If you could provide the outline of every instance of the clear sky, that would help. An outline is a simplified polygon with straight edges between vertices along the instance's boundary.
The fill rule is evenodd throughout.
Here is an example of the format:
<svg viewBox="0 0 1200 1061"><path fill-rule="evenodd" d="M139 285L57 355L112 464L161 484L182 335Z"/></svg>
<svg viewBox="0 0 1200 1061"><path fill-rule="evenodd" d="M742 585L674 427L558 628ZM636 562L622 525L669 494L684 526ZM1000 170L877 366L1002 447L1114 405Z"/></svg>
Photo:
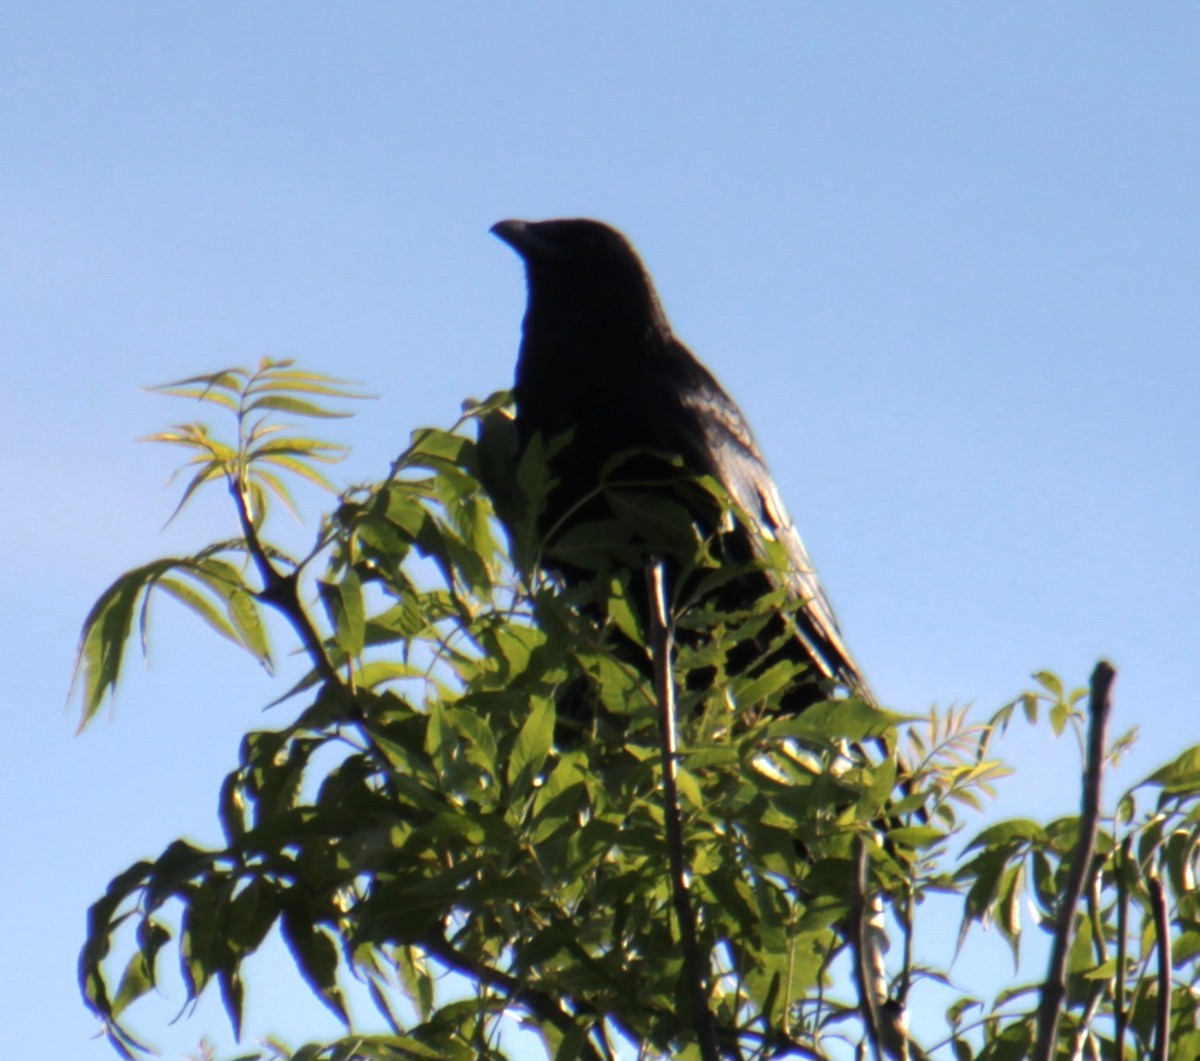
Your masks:
<svg viewBox="0 0 1200 1061"><path fill-rule="evenodd" d="M677 332L714 370L746 410L872 684L898 710L971 702L984 714L1019 692L1045 666L1080 684L1102 653L1117 663L1116 728L1140 725L1143 739L1109 789L1125 787L1200 733L1200 426L1200 91L1200 6L1178 3L853 4L270 2L48 2L0 12L0 506L0 635L8 725L0 781L6 823L0 868L1 1014L6 1056L89 1061L113 1057L78 1000L73 972L87 907L116 872L180 835L216 841L215 796L245 728L277 722L260 708L284 689L170 605L157 610L151 670L133 669L112 716L79 738L63 706L78 627L91 601L124 569L231 533L218 492L164 532L176 495L162 488L176 455L134 440L194 412L137 388L270 355L362 381L379 399L331 430L355 449L340 482L379 478L414 426L451 423L461 400L509 385L524 295L518 261L486 229L501 217L597 216L622 227L644 254ZM1070 812L1078 797L1074 748L1023 728L1003 748L1021 768L1000 809L1041 816ZM247 1031L329 1035L335 1031L281 962L264 957ZM144 1028L172 1059L229 1034L212 1008L173 1025L180 995L149 1005Z"/></svg>

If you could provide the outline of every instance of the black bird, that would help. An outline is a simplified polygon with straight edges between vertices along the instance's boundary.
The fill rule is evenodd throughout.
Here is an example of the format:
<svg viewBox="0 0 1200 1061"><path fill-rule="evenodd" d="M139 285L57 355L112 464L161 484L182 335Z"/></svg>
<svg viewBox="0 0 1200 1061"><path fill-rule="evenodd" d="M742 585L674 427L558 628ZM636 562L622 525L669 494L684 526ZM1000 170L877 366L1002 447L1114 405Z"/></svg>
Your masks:
<svg viewBox="0 0 1200 1061"><path fill-rule="evenodd" d="M721 607L749 607L769 590L784 587L793 602L786 656L808 666L803 679L783 700L785 710L799 710L841 688L873 701L870 689L845 645L829 601L740 409L708 370L674 337L648 274L630 243L616 229L594 220L505 221L490 230L520 254L527 270L528 301L515 377L516 427L522 450L539 433L547 444L571 430L569 442L551 453L550 472L557 481L545 499L539 525L543 534L559 534L583 521L608 516L600 486L618 454L640 451L620 467L621 477L667 486L682 477L713 476L741 510L743 520L724 526L711 498L701 490L677 492L705 535L719 533L724 554L736 561L765 560L768 539L781 543L787 559L787 570L759 569L721 590ZM561 562L556 569L567 582L579 580L579 573ZM783 629L782 623L763 642Z"/></svg>

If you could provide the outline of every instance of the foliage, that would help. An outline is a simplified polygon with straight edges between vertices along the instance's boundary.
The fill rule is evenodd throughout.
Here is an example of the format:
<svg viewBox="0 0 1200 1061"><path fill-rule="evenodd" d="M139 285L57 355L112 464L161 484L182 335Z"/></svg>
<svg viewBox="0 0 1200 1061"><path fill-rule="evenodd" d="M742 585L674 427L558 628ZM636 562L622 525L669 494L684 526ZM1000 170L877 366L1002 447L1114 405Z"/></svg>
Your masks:
<svg viewBox="0 0 1200 1061"><path fill-rule="evenodd" d="M287 726L247 733L218 799L225 846L208 851L182 840L117 875L91 910L79 969L83 994L123 1057L144 1049L127 1026L130 1006L155 988L165 956L177 953L189 1001L215 989L238 1031L246 992L242 966L277 926L309 988L348 1025L343 1040L244 1056L321 1060L509 1057L501 1018L513 1014L539 1034L549 1057L595 1061L635 1047L644 1057L700 1057L666 857L656 701L637 583L603 561L614 527L574 534L572 561L597 567L593 584L566 592L538 573L534 502L547 482L545 455L533 447L519 458L504 394L471 406L452 430L418 430L384 482L344 494L309 555L291 558L264 539L270 498L292 503L283 472L318 483L337 446L287 431L275 416L334 416L322 402L355 397L343 382L270 361L160 387L162 393L206 401L234 415L235 440L227 444L196 423L154 437L192 452L181 508L205 483L225 483L234 501L240 536L188 557L151 562L119 578L86 617L77 671L86 726L116 687L135 624L145 633L147 599L161 589L264 664L269 662L264 607L289 620L312 667L289 695L298 706ZM1083 690L1067 692L1052 674L982 725L955 711L906 720L863 701L835 700L788 719L771 710L793 674L778 664L730 677L723 666L728 649L760 628L774 601L749 614L722 614L704 602L678 604L674 678L682 700L678 782L698 944L712 965L705 991L727 1057L844 1057L858 1049L922 1056L900 1033L909 986L922 977L946 984L948 1033L927 1055L993 1061L1034 1056L1039 984L1018 985L991 1005L953 991L945 974L912 961L920 908L936 892L962 897L962 930L993 924L1017 954L1029 905L1034 925L1053 932L1082 819L998 822L980 831L951 862L967 814L981 809L1004 770L987 749L1020 707L1031 722L1046 708L1057 730L1082 722ZM1164 1047L1163 1020L1176 1057L1200 1051L1196 998L1200 908L1194 889L1200 820L1200 748L1193 748L1122 796L1100 828L1079 914L1073 917L1056 1057L1138 1058ZM350 976L364 983L389 1032L357 1035L349 1025L344 992ZM869 930L893 938L886 983L848 975ZM684 542L693 585L726 577L705 541Z"/></svg>

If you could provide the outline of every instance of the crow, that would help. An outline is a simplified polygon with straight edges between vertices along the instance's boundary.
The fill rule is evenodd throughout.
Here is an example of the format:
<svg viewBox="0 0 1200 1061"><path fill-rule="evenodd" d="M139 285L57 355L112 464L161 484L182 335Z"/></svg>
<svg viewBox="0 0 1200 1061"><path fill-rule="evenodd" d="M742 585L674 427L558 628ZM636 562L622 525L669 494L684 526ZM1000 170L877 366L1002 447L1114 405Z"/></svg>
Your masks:
<svg viewBox="0 0 1200 1061"><path fill-rule="evenodd" d="M746 571L718 591L721 609L750 608L767 592L783 588L788 607L757 644L760 650L784 631L785 657L805 665L805 671L781 701L786 712L797 712L840 689L874 702L870 688L845 645L828 598L742 412L709 370L674 336L646 269L628 240L612 227L592 219L504 220L490 230L523 258L527 276L528 300L514 382L517 439L523 450L539 436L548 449L551 481L539 518L539 531L552 540L585 521L612 517L602 487L609 475L636 482L651 495L681 498L702 534L719 538L723 554ZM734 503L735 519L719 510L710 492L676 489L680 478L712 477ZM568 563L550 561L548 566L569 584L584 577ZM787 566L767 565L768 542L781 545Z"/></svg>

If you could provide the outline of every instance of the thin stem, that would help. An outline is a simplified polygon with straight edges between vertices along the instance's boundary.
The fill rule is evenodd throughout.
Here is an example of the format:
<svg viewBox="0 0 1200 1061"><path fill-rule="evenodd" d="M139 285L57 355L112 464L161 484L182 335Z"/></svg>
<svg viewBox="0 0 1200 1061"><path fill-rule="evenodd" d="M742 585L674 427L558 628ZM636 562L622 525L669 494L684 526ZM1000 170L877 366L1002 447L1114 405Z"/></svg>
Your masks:
<svg viewBox="0 0 1200 1061"><path fill-rule="evenodd" d="M513 1004L522 1006L543 1022L553 1025L565 1033L576 1029L576 1017L550 994L523 985L517 978L490 965L468 957L443 936L430 932L418 942L422 948L448 969L503 992ZM593 1061L603 1061L600 1052L594 1044L585 1039L586 1056ZM629 1034L627 1029L619 1028L623 1034Z"/></svg>
<svg viewBox="0 0 1200 1061"><path fill-rule="evenodd" d="M873 950L869 935L868 900L868 877L869 857L865 839L860 835L855 838L855 903L853 943L855 973L862 1015L873 1057L877 1061L881 1059L881 1025L880 1002L877 996L876 973L871 966L870 956Z"/></svg>
<svg viewBox="0 0 1200 1061"><path fill-rule="evenodd" d="M911 982L913 959L914 909L913 883L910 879L905 891L902 913L902 927L904 943L903 952L903 962L900 980L895 995L901 1005L906 1005Z"/></svg>
<svg viewBox="0 0 1200 1061"><path fill-rule="evenodd" d="M668 619L667 593L663 563L651 562L646 572L651 618L650 644L654 667L654 685L658 702L665 824L673 903L678 923L691 1004L693 1024L703 1061L721 1061L715 1022L709 1005L708 972L698 939L697 922L689 890L677 786L677 752L675 692L671 671L672 632Z"/></svg>
<svg viewBox="0 0 1200 1061"><path fill-rule="evenodd" d="M1130 866L1131 838L1127 836L1122 843L1118 853L1115 876L1117 892L1117 947L1115 997L1114 1008L1116 1057L1120 1059L1125 1057L1124 1043L1128 1025L1128 1014L1125 979L1126 975L1129 895L1126 875Z"/></svg>
<svg viewBox="0 0 1200 1061"><path fill-rule="evenodd" d="M272 562L260 538L252 518L244 482L231 478L229 484L248 551L260 575L262 586L256 597L283 615L294 629L321 682L340 699L345 720L355 728L366 749L385 776L391 773L392 765L372 734L366 716L351 687L339 676L326 651L323 639L302 604L299 593L299 579L303 564L284 575Z"/></svg>
<svg viewBox="0 0 1200 1061"><path fill-rule="evenodd" d="M1091 923L1093 944L1097 965L1102 965L1108 961L1108 949L1103 930L1102 917L1101 875L1105 857L1100 856L1089 879L1087 909L1088 917Z"/></svg>
<svg viewBox="0 0 1200 1061"><path fill-rule="evenodd" d="M1170 1029L1171 983L1170 927L1164 888L1156 870L1151 866L1148 871L1146 883L1154 919L1155 941L1157 956L1157 1006L1152 1061L1167 1061Z"/></svg>
<svg viewBox="0 0 1200 1061"><path fill-rule="evenodd" d="M1111 709L1111 689L1116 673L1111 664L1103 660L1094 667L1090 685L1088 742L1083 788L1079 839L1058 912L1048 972L1042 987L1038 1011L1038 1034L1032 1061L1052 1061L1059 1022L1061 1006L1066 993L1066 964L1076 912L1092 862L1100 813L1101 787L1108 721Z"/></svg>

